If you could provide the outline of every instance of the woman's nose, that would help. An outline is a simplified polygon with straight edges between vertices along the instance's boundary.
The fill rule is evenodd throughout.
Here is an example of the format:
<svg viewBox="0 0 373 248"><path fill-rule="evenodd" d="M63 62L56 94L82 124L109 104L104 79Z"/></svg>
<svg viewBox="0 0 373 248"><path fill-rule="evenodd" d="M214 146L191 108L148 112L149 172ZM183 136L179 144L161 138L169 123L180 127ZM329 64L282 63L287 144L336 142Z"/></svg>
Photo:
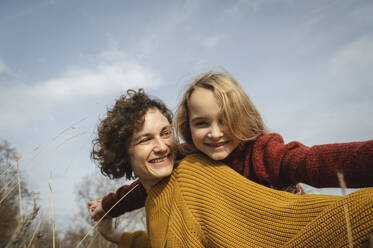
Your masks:
<svg viewBox="0 0 373 248"><path fill-rule="evenodd" d="M157 152L163 152L167 151L168 148L165 140L161 139L156 139L155 142L154 147L154 151Z"/></svg>

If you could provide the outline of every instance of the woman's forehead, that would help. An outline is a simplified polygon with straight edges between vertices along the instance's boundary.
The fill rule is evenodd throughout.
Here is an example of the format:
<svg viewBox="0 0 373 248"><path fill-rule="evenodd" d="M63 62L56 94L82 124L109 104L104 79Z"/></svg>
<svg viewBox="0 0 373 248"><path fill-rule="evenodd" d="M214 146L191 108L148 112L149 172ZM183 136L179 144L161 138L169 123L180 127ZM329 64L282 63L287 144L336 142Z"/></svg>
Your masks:
<svg viewBox="0 0 373 248"><path fill-rule="evenodd" d="M144 120L141 127L136 128L134 131L134 136L138 136L143 135L147 133L151 133L158 132L163 129L166 128L171 127L171 124L165 116L157 109L149 109L145 115L143 120Z"/></svg>

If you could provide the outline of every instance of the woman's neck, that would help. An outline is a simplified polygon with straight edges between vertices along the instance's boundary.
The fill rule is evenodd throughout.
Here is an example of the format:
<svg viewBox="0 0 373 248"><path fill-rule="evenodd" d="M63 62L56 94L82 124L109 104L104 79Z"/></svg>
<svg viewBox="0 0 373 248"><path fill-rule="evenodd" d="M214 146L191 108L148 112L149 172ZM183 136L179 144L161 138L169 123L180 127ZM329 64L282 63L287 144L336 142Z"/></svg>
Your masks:
<svg viewBox="0 0 373 248"><path fill-rule="evenodd" d="M157 183L161 181L161 179L153 180L143 180L139 179L147 193L148 193L148 192L151 188L152 187L157 184Z"/></svg>

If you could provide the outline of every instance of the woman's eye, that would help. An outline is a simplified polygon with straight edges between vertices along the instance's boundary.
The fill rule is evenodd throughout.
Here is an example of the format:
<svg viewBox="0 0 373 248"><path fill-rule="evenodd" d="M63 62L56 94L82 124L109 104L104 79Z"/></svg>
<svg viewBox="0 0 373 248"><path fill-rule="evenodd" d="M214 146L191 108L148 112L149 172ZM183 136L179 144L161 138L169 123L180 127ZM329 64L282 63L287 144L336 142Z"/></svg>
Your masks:
<svg viewBox="0 0 373 248"><path fill-rule="evenodd" d="M151 140L149 139L151 138L144 138L140 139L137 143L138 144L143 144Z"/></svg>
<svg viewBox="0 0 373 248"><path fill-rule="evenodd" d="M172 134L171 130L167 130L163 132L162 135L162 136L167 137L171 136Z"/></svg>

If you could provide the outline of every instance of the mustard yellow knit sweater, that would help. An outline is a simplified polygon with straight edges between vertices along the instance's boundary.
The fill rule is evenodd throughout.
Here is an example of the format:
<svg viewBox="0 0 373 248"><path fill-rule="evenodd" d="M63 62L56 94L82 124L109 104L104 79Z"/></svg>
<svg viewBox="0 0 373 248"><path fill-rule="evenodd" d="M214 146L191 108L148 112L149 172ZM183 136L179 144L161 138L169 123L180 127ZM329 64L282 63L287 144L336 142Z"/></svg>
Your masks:
<svg viewBox="0 0 373 248"><path fill-rule="evenodd" d="M320 195L296 195L281 191L273 190L248 180L220 162L213 161L201 155L195 154L185 158L170 176L152 188L148 195L146 203L147 226L148 232L123 233L119 247L262 247L348 247L348 239L345 210L348 210L348 219L351 226L353 245L358 248L369 236L373 229L373 189L360 190L345 197Z"/></svg>

